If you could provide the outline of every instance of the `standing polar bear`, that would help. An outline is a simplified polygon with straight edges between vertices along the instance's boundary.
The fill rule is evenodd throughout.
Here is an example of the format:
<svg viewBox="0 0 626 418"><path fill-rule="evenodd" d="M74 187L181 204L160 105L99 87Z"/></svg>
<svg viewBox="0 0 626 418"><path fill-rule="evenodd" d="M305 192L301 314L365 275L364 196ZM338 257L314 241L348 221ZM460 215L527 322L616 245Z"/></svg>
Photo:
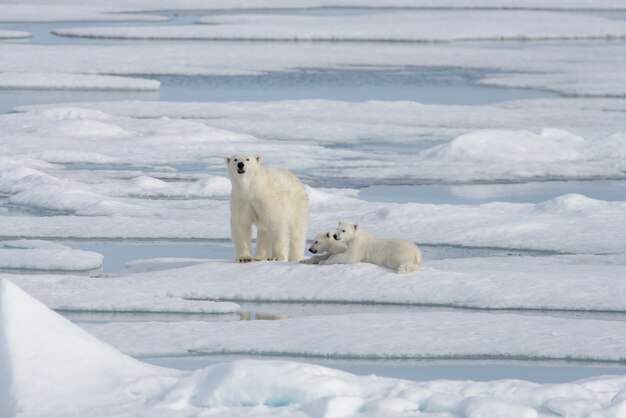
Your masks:
<svg viewBox="0 0 626 418"><path fill-rule="evenodd" d="M319 264L347 264L361 262L366 262L384 266L393 270L400 274L420 269L422 262L421 252L415 244L407 240L399 239L378 239L356 224L345 222L340 222L336 232L333 236L336 241L344 242L347 246L347 250L342 253L333 255Z"/></svg>
<svg viewBox="0 0 626 418"><path fill-rule="evenodd" d="M308 198L304 187L296 176L284 169L261 167L261 157L242 154L225 158L232 187L230 203L231 213L231 235L235 250L235 257L238 262L252 262L251 251L252 225L256 225L257 237L255 260L299 261L304 255L305 244L308 221Z"/></svg>

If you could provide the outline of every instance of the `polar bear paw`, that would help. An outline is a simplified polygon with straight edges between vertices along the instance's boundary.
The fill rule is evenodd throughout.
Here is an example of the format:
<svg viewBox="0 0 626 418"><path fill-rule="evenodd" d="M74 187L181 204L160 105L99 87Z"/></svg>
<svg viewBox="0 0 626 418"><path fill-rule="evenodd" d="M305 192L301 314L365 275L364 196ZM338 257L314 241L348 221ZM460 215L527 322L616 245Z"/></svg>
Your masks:
<svg viewBox="0 0 626 418"><path fill-rule="evenodd" d="M244 256L237 258L237 262L242 263L248 263L252 261L252 257L248 256Z"/></svg>

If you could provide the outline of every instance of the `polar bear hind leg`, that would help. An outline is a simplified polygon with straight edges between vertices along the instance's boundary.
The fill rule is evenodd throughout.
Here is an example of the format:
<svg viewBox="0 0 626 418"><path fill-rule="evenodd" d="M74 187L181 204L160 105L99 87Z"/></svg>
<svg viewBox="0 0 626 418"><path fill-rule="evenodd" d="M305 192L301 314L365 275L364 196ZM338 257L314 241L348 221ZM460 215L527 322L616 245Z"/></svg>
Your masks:
<svg viewBox="0 0 626 418"><path fill-rule="evenodd" d="M289 254L289 261L295 262L299 261L303 258L305 253L306 239L308 220L308 211L305 206L303 214L301 210L298 216L300 216L305 220L299 219L295 219L292 223L290 231Z"/></svg>
<svg viewBox="0 0 626 418"><path fill-rule="evenodd" d="M268 230L257 228L256 252L254 258L256 261L260 261L269 260L271 252L270 243L270 238Z"/></svg>
<svg viewBox="0 0 626 418"><path fill-rule="evenodd" d="M421 251L418 249L416 249L413 260L405 262L399 265L397 269L397 274L405 274L417 270L421 268L422 262Z"/></svg>

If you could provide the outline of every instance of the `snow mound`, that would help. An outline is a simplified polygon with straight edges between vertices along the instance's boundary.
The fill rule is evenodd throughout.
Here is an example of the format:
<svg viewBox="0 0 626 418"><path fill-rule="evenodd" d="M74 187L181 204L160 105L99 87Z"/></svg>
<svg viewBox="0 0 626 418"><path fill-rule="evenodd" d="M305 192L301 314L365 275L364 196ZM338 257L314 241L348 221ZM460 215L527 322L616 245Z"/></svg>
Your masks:
<svg viewBox="0 0 626 418"><path fill-rule="evenodd" d="M360 379L348 373L319 366L294 362L242 360L233 362L219 364L199 370L188 378L182 380L171 393L170 400L174 406L192 405L198 407L240 407L264 405L270 407L279 407L294 404L306 404L322 398L355 395L363 395L358 383Z"/></svg>
<svg viewBox="0 0 626 418"><path fill-rule="evenodd" d="M147 198L172 198L176 199L185 198L225 198L230 194L231 186L230 182L227 178L219 176L211 176L192 182L168 182L149 176L143 175L131 179L127 184L111 184L110 194L118 196L127 196Z"/></svg>
<svg viewBox="0 0 626 418"><path fill-rule="evenodd" d="M537 204L535 208L539 211L552 212L562 215L566 215L568 213L579 213L587 211L591 212L601 210L605 206L610 203L594 199L578 194L571 193L557 197L553 199Z"/></svg>
<svg viewBox="0 0 626 418"><path fill-rule="evenodd" d="M538 162L547 163L552 162L575 161L581 159L583 156L579 149L584 143L584 139L561 129L544 129L538 134L524 130L519 131L487 130L462 135L449 143L424 151L422 155L450 162L499 162L503 163Z"/></svg>
<svg viewBox="0 0 626 418"><path fill-rule="evenodd" d="M10 416L17 411L22 416L80 416L81 412L94 411L104 407L111 416L135 404L139 405L159 392L163 385L168 385L176 373L147 365L130 358L104 343L49 309L7 280L0 280L0 402L0 415Z"/></svg>
<svg viewBox="0 0 626 418"><path fill-rule="evenodd" d="M101 122L92 120L77 120L75 121L66 121L59 124L56 130L56 134L62 136L68 136L88 138L101 138L106 137L119 138L131 135L128 132L116 125Z"/></svg>
<svg viewBox="0 0 626 418"><path fill-rule="evenodd" d="M58 106L60 107L46 108L36 113L41 119L54 121L83 119L100 120L108 119L112 116L102 111L78 107L68 107Z"/></svg>

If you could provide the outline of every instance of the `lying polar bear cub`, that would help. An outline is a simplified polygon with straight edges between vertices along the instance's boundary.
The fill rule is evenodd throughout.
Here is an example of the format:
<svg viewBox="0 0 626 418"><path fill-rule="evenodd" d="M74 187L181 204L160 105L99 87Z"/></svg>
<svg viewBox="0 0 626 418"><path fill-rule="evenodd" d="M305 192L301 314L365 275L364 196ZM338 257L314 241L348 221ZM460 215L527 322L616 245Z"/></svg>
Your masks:
<svg viewBox="0 0 626 418"><path fill-rule="evenodd" d="M322 261L326 260L332 255L341 253L346 251L347 245L343 242L335 240L330 232L325 232L317 235L314 239L312 244L309 249L312 254L322 253L326 254L315 255L307 259L299 261L300 263L309 264L318 264Z"/></svg>
<svg viewBox="0 0 626 418"><path fill-rule="evenodd" d="M378 239L356 224L345 222L340 222L336 233L333 235L334 239L347 245L347 250L342 253L332 255L326 260L321 261L320 264L347 264L361 262L366 262L384 266L393 270L400 274L420 269L422 261L421 252L417 246L408 240L398 239Z"/></svg>

